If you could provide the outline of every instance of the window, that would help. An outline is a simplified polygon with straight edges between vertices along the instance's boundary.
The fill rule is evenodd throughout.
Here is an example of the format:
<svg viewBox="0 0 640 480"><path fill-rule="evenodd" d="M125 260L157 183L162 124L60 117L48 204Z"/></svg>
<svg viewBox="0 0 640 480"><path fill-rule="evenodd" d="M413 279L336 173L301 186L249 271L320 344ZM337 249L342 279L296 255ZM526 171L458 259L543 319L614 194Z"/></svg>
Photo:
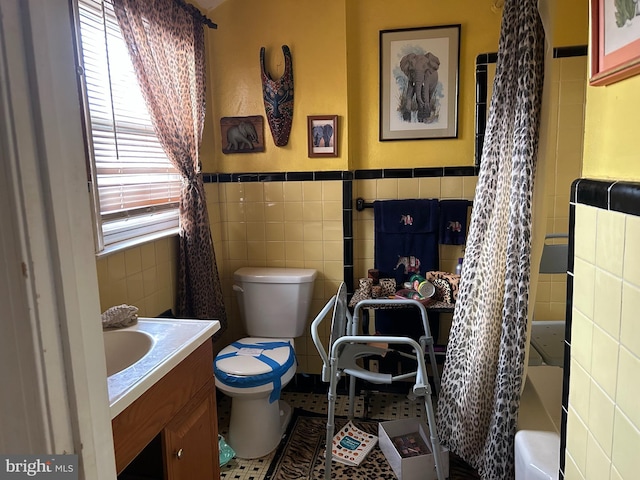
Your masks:
<svg viewBox="0 0 640 480"><path fill-rule="evenodd" d="M156 136L122 36L110 0L78 0L79 43L84 74L83 84L90 165L90 182L93 194L99 251L133 243L174 231L178 226L178 204L181 186L181 176L167 158Z"/></svg>

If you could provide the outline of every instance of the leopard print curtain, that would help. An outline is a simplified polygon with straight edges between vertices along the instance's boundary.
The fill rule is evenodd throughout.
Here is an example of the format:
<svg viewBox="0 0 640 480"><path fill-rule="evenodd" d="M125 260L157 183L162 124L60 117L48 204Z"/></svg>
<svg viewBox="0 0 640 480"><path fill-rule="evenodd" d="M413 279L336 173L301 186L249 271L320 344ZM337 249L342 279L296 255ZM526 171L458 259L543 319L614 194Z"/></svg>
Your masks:
<svg viewBox="0 0 640 480"><path fill-rule="evenodd" d="M226 315L211 234L199 155L205 112L205 53L203 24L173 0L113 0L114 9L131 57L157 136L171 162L181 173L183 180L180 208L179 274L177 312L179 317L220 320L221 328L217 335L226 329Z"/></svg>
<svg viewBox="0 0 640 480"><path fill-rule="evenodd" d="M459 294L448 345L437 412L437 428L443 443L477 469L483 479L502 480L514 478L514 441L524 366L530 273L533 180L535 175L544 70L544 33L537 6L537 0L506 0L504 6L496 73L471 221Z"/></svg>

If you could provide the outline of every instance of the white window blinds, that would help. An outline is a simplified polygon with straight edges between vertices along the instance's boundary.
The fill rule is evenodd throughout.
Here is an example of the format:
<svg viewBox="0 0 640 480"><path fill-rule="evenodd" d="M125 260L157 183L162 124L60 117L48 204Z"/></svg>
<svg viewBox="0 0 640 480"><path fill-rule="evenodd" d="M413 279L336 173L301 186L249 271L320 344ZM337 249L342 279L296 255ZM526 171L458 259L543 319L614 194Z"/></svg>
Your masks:
<svg viewBox="0 0 640 480"><path fill-rule="evenodd" d="M98 206L99 249L172 230L178 226L178 203L182 178L168 160L154 132L148 112L111 4L108 0L78 0L80 39L84 77L88 132L94 194Z"/></svg>

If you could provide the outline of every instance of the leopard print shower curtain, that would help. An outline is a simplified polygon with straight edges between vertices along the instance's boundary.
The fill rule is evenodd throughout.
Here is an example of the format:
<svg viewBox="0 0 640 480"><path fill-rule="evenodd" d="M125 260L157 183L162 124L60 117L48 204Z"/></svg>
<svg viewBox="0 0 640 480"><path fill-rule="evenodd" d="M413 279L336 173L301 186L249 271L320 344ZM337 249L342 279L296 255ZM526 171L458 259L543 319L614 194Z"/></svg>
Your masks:
<svg viewBox="0 0 640 480"><path fill-rule="evenodd" d="M177 307L178 316L186 318L215 319L220 320L221 328L216 335L220 335L226 328L226 314L212 240L199 155L205 112L205 53L203 24L189 9L173 0L113 0L114 10L125 40L158 138L172 164L180 171L183 181L180 203L179 275Z"/></svg>
<svg viewBox="0 0 640 480"><path fill-rule="evenodd" d="M505 0L496 72L470 227L460 288L447 350L437 411L437 426L441 441L478 470L483 479L502 480L514 478L514 440L524 366L530 275L533 182L535 176L544 71L544 32L535 0Z"/></svg>

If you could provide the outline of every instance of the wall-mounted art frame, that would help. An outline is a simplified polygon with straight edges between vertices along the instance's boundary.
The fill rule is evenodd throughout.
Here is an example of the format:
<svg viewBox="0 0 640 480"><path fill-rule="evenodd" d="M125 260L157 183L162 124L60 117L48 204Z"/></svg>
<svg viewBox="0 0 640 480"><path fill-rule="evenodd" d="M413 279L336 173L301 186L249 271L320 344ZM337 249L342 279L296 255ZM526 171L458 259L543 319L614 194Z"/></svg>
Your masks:
<svg viewBox="0 0 640 480"><path fill-rule="evenodd" d="M380 31L380 141L446 138L457 138L458 121L459 66L460 48L460 33L461 25L434 26Z"/></svg>
<svg viewBox="0 0 640 480"><path fill-rule="evenodd" d="M226 154L237 153L256 153L265 151L264 130L263 116L257 115L256 116L236 117L222 117L220 121L222 145L222 152Z"/></svg>
<svg viewBox="0 0 640 480"><path fill-rule="evenodd" d="M338 115L317 115L315 116L308 116L308 157L338 157Z"/></svg>
<svg viewBox="0 0 640 480"><path fill-rule="evenodd" d="M626 1L606 0L591 0L591 73L589 83L593 86L608 85L640 73L640 17L636 11L636 3L630 0Z"/></svg>

